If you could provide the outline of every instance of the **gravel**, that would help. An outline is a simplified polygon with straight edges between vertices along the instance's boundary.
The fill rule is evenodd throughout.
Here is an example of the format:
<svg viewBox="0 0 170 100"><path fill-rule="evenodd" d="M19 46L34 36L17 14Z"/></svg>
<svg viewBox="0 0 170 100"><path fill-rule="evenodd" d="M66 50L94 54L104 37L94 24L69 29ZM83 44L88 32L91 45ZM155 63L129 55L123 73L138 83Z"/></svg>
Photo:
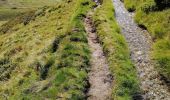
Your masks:
<svg viewBox="0 0 170 100"><path fill-rule="evenodd" d="M131 52L131 58L134 63L136 67L141 84L140 86L142 91L143 91L143 98L147 100L170 100L170 94L168 90L168 87L160 80L160 76L156 69L155 68L155 63L150 59L150 55L152 43L152 41L151 37L147 31L140 28L138 26L134 21L133 18L134 14L133 13L129 13L125 8L123 4L120 0L113 0L114 5L115 9L115 13L116 19L120 26L122 30L122 34L124 35L129 46L129 48Z"/></svg>

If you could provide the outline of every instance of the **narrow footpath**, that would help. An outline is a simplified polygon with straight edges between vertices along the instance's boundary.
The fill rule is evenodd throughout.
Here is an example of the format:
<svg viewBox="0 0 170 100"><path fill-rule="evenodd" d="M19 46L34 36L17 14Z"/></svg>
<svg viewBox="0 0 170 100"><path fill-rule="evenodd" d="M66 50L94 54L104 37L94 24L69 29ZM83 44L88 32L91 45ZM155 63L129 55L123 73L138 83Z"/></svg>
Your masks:
<svg viewBox="0 0 170 100"><path fill-rule="evenodd" d="M107 65L106 57L105 57L103 52L102 47L99 42L97 36L94 25L93 24L91 16L92 16L92 12L89 12L87 15L87 16L84 21L85 25L86 31L88 34L88 43L90 47L92 53L91 64L91 70L89 74L89 80L90 86L89 90L87 94L88 96L88 100L109 100L111 96L112 86L112 78L110 73L108 63Z"/></svg>
<svg viewBox="0 0 170 100"><path fill-rule="evenodd" d="M127 43L128 41L129 48L131 52L131 59L133 60L138 72L139 77L141 84L141 86L140 86L143 92L143 98L146 100L170 100L170 91L169 93L168 88L160 79L160 77L154 66L156 66L150 58L150 54L151 50L152 40L147 31L140 28L138 26L134 21L133 18L133 14L128 12L125 8L123 3L119 0L113 0L115 11L116 14L115 14L117 22L118 22L122 30L122 34L125 36Z"/></svg>

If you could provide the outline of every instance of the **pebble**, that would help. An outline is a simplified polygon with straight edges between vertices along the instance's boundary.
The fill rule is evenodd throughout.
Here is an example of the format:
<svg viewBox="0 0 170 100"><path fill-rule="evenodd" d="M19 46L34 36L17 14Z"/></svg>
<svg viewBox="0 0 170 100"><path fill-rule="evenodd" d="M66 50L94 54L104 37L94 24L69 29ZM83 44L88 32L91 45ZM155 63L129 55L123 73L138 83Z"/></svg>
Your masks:
<svg viewBox="0 0 170 100"><path fill-rule="evenodd" d="M168 90L168 87L164 84L162 84L162 82L159 77L159 75L157 71L154 66L155 66L155 64L150 58L150 54L152 42L151 37L147 31L142 29L138 27L138 25L134 22L133 17L134 14L129 13L125 8L123 3L118 0L113 0L115 9L116 17L116 19L118 23L122 29L122 34L124 35L127 42L128 43L131 54L131 58L135 65L139 74L139 77L141 81L141 89L144 91L143 98L147 100L170 100L170 94Z"/></svg>

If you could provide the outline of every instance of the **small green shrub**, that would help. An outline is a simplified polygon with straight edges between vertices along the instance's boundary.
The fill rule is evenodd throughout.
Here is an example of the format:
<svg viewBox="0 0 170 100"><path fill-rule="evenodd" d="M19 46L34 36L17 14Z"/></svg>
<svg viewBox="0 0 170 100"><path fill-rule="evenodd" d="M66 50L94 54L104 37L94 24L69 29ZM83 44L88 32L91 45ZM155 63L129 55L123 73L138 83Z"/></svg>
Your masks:
<svg viewBox="0 0 170 100"><path fill-rule="evenodd" d="M146 13L150 13L148 12L154 11L158 8L156 8L156 3L153 1L149 1L144 3L141 5L142 12L143 11Z"/></svg>
<svg viewBox="0 0 170 100"><path fill-rule="evenodd" d="M123 0L124 3L126 8L127 8L127 10L131 12L136 10L136 8L137 10L136 5L138 5L137 1L142 1L140 0Z"/></svg>

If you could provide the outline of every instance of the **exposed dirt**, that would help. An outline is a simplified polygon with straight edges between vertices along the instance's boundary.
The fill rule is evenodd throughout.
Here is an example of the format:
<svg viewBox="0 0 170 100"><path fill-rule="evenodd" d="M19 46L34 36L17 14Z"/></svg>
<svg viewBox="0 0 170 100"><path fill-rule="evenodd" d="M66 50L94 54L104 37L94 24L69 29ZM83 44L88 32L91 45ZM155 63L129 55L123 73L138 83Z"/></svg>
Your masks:
<svg viewBox="0 0 170 100"><path fill-rule="evenodd" d="M93 24L91 16L92 12L89 12L87 15L87 16L84 21L87 33L88 33L88 43L90 47L92 53L91 64L91 70L89 74L89 80L90 86L87 96L88 94L88 100L109 100L111 96L112 82L112 78L110 73L108 63L107 65L106 57L105 57L101 46L98 40L94 25L93 27Z"/></svg>
<svg viewBox="0 0 170 100"><path fill-rule="evenodd" d="M150 58L150 54L152 42L152 40L147 31L140 28L138 26L133 20L133 14L128 12L125 8L123 4L120 0L113 0L116 14L116 18L118 22L122 29L122 33L125 37L129 45L129 48L131 52L131 59L133 60L138 72L141 83L141 88L143 91L143 98L149 100L170 100L170 94L168 90L168 87L160 80L160 76L154 66L155 66L155 64Z"/></svg>

